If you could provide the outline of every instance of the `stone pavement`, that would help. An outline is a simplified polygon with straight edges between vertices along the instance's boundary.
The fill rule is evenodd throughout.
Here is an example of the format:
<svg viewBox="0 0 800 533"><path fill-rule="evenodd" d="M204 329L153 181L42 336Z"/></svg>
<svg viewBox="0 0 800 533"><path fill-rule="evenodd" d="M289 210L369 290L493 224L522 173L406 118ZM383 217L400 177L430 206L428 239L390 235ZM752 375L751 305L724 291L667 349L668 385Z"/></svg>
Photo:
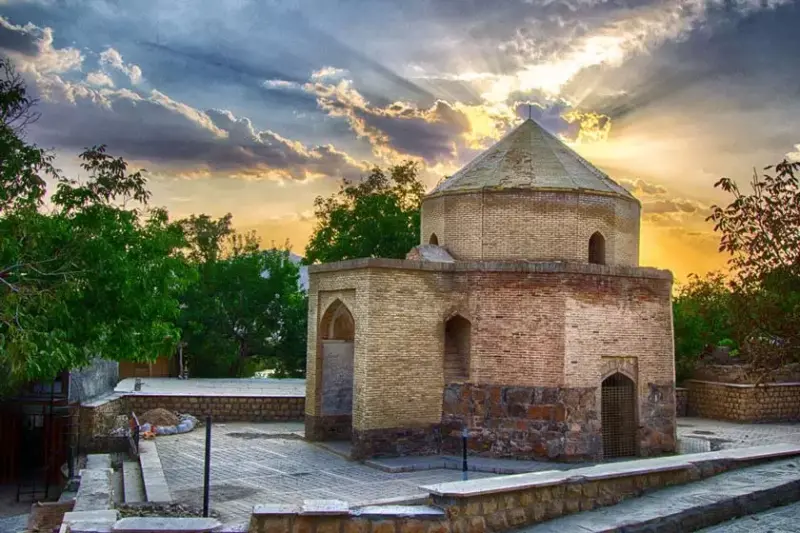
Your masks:
<svg viewBox="0 0 800 533"><path fill-rule="evenodd" d="M419 486L461 479L461 472L454 470L432 470L398 473L388 473L348 460L301 439L303 423L229 423L214 425L212 429L211 507L219 512L225 522L247 521L255 504L300 502L304 499L342 499L355 506L389 500L407 500L426 496ZM159 436L155 440L173 500L198 505L202 503L205 430L201 428L189 433L172 436ZM470 478L489 477L495 474L474 472Z"/></svg>
<svg viewBox="0 0 800 533"><path fill-rule="evenodd" d="M4 517L0 517L0 533L16 533L25 531L29 514L23 514L21 515L10 516Z"/></svg>
<svg viewBox="0 0 800 533"><path fill-rule="evenodd" d="M679 440L686 442L693 441L707 443L706 449L690 449L694 446L688 445L682 453L693 452L712 451L723 449L765 445L781 443L800 443L800 423L779 423L751 424L721 421L696 418L679 418L677 431Z"/></svg>
<svg viewBox="0 0 800 533"><path fill-rule="evenodd" d="M146 377L140 378L142 385L140 391L135 391L136 378L127 378L120 381L114 389L116 393L125 393L159 395L214 396L305 396L305 379L271 379L267 378L259 379L206 379L196 378L183 380L175 378L154 378Z"/></svg>
<svg viewBox="0 0 800 533"><path fill-rule="evenodd" d="M297 503L305 499L342 499L355 506L389 500L407 500L426 496L419 486L462 479L460 470L440 468L442 458L404 458L387 461L374 467L349 461L340 455L303 440L303 423L238 423L214 424L212 434L211 503L227 522L247 520L254 504L269 503ZM678 437L692 445L684 447L685 453L771 444L783 442L800 443L800 424L770 424L748 425L688 418L679 420ZM165 476L174 500L197 505L202 505L203 466L205 430L200 428L187 434L159 437L155 440ZM540 462L525 462L525 471L548 470L582 466ZM495 472L503 473L520 470L510 468L507 460L499 460ZM497 476L490 472L470 472L470 479Z"/></svg>
<svg viewBox="0 0 800 533"><path fill-rule="evenodd" d="M800 533L800 502L734 520L709 528L703 529L700 533Z"/></svg>

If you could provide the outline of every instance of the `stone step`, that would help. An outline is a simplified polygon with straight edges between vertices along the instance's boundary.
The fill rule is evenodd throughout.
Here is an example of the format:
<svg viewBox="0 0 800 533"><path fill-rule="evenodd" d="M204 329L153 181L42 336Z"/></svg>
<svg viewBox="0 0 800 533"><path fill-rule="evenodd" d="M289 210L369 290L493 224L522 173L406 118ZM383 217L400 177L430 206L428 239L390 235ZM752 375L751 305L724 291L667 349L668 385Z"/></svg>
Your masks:
<svg viewBox="0 0 800 533"><path fill-rule="evenodd" d="M520 529L518 533L548 533L571 532L577 533L648 532L696 531L736 518L760 512L800 500L800 459L792 458L725 472L703 480L651 492L637 498L626 500L616 505L571 515Z"/></svg>
<svg viewBox="0 0 800 533"><path fill-rule="evenodd" d="M131 461L125 460L123 464L124 499L125 503L138 503L146 501L141 469L138 461Z"/></svg>
<svg viewBox="0 0 800 533"><path fill-rule="evenodd" d="M153 440L143 440L139 442L139 459L146 498L148 502L170 503L172 500L170 491L164 475L156 444Z"/></svg>

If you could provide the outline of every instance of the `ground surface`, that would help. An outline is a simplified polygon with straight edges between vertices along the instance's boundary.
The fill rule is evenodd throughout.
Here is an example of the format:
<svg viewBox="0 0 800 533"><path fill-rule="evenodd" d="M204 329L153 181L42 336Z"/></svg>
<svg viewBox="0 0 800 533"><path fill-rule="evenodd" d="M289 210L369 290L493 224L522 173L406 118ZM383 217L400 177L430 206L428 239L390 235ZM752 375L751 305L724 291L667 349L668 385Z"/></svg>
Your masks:
<svg viewBox="0 0 800 533"><path fill-rule="evenodd" d="M745 517L702 530L700 533L800 533L800 502L761 513Z"/></svg>
<svg viewBox="0 0 800 533"><path fill-rule="evenodd" d="M458 470L437 469L398 473L390 473L350 461L317 445L302 440L303 423L229 423L213 425L212 449L211 504L222 516L224 521L242 521L247 519L254 505L271 502L299 503L306 499L344 499L354 506L395 498L409 498L425 494L417 488L422 485L462 479ZM781 442L800 442L800 424L770 424L748 425L686 418L679 421L679 436L684 442L684 452L700 452L712 449L763 445ZM157 437L156 442L166 478L174 500L194 505L202 502L203 466L205 431L201 428L186 434ZM527 462L531 470L552 469L563 465ZM470 478L489 477L497 474L471 471Z"/></svg>
<svg viewBox="0 0 800 533"><path fill-rule="evenodd" d="M184 380L172 378L148 378L140 378L141 386L140 393L158 395L183 395L192 396L197 395L220 396L305 396L305 379L204 379L196 378ZM135 392L136 378L126 378L119 382L114 390L119 393Z"/></svg>

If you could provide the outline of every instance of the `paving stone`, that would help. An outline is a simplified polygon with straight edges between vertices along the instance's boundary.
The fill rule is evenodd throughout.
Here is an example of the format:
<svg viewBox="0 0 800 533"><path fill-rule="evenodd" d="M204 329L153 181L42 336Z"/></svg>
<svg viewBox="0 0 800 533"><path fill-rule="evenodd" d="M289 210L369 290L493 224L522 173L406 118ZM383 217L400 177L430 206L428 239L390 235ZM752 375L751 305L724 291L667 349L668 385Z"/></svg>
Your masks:
<svg viewBox="0 0 800 533"><path fill-rule="evenodd" d="M154 517L130 517L119 520L115 523L112 530L116 532L133 533L147 533L151 532L178 533L186 532L195 533L209 532L220 528L222 524L215 519L209 518L186 518Z"/></svg>

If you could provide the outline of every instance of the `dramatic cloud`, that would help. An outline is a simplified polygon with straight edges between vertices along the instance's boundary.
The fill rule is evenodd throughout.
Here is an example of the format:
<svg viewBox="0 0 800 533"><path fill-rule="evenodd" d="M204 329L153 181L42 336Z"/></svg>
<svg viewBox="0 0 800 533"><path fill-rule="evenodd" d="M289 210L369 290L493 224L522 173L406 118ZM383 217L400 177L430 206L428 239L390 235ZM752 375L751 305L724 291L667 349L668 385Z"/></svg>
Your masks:
<svg viewBox="0 0 800 533"><path fill-rule="evenodd" d="M640 179L634 181L621 179L617 182L636 196L642 195L653 196L663 195L667 193L667 189L663 186L647 182L647 181Z"/></svg>
<svg viewBox="0 0 800 533"><path fill-rule="evenodd" d="M302 180L324 176L356 178L367 167L330 145L310 146L284 138L270 131L257 131L248 119L234 116L229 110L200 110L156 90L144 94L125 88L114 89L114 82L102 71L91 71L83 81L79 76L70 81L67 75L81 64L80 56L75 56L72 50L57 50L52 47L52 30L4 24L6 35L17 33L17 38L4 41L16 44L16 50L6 50L19 53L18 66L28 77L32 96L40 98L41 119L29 127L30 131L40 143L73 152L98 143L107 144L112 152L138 161L157 163L187 174L223 175L253 179L277 179ZM100 64L124 73L132 84L141 80L141 70L135 65L125 62L116 50L109 48L100 55ZM22 45L28 40L33 46Z"/></svg>
<svg viewBox="0 0 800 533"><path fill-rule="evenodd" d="M123 60L121 54L116 50L112 48L109 48L100 54L100 64L117 70L126 75L132 84L140 83L142 76L142 72L139 66L130 63L126 64Z"/></svg>

